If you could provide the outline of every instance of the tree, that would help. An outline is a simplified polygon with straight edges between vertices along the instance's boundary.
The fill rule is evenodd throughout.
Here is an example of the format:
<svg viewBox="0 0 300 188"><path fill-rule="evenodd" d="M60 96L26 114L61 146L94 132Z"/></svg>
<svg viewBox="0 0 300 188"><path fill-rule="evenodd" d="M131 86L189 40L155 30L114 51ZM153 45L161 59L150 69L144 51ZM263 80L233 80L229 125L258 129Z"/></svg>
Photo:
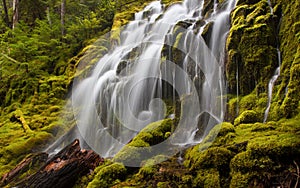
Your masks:
<svg viewBox="0 0 300 188"><path fill-rule="evenodd" d="M19 0L13 0L13 19L12 28L14 29L19 20Z"/></svg>
<svg viewBox="0 0 300 188"><path fill-rule="evenodd" d="M4 14L4 20L8 28L9 26L10 28L9 16L8 15L8 11L7 7L6 0L2 0L3 4L4 12L5 16Z"/></svg>
<svg viewBox="0 0 300 188"><path fill-rule="evenodd" d="M62 0L61 5L61 33L63 37L65 34L65 12L66 0Z"/></svg>

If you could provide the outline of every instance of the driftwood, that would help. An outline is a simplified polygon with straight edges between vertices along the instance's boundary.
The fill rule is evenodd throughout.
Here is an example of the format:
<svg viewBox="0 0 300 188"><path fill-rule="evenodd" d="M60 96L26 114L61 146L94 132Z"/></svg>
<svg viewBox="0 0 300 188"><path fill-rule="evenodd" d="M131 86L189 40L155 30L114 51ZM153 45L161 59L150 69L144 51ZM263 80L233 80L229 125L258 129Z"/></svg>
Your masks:
<svg viewBox="0 0 300 188"><path fill-rule="evenodd" d="M17 175L24 171L24 164L31 163L27 161L32 161L32 159L26 159L21 162L17 167L2 177L2 182L4 185L9 184L17 187L34 188L64 188L73 187L76 182L78 178L89 173L104 160L97 154L91 150L80 149L79 140L76 140L52 157L49 158L35 173L18 183L12 182L11 181ZM25 168L28 169L28 167Z"/></svg>

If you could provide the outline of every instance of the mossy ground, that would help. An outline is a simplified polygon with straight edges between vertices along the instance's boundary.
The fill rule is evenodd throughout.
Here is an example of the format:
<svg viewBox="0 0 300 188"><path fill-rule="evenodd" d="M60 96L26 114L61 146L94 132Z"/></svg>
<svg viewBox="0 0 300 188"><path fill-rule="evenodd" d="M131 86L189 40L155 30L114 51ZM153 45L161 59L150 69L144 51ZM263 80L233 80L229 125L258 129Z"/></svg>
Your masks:
<svg viewBox="0 0 300 188"><path fill-rule="evenodd" d="M121 164L110 161L99 167L91 175L84 177L78 185L83 185L89 182L88 186L92 187L97 185L103 187L111 186L112 187L249 187L270 187L278 185L295 185L297 178L297 167L300 162L298 158L300 154L300 115L292 119L283 119L277 122L240 124L236 126L227 122L220 124L220 130L215 140L210 139L210 135L201 143L182 152L172 157L168 156L158 155L143 162L140 168L125 167ZM137 143L142 134L137 137L132 143ZM143 145L150 145L145 141ZM113 169L120 169L115 172ZM156 161L164 161L159 163ZM104 178L102 174L106 174Z"/></svg>
<svg viewBox="0 0 300 188"><path fill-rule="evenodd" d="M278 184L287 185L291 182L295 183L297 176L292 174L296 173L297 166L300 162L297 156L300 154L300 117L298 116L293 119L283 119L277 122L241 124L235 127L229 123L223 123L219 135L209 148L205 147L208 143L202 143L188 150L186 156L185 164L194 174L203 174L194 180L197 186L206 185L204 181L213 173L208 173L206 178L203 177L204 170L209 169L218 172L218 181L222 183L222 187L234 187L257 186L270 187ZM280 179L283 172L290 177L286 180Z"/></svg>

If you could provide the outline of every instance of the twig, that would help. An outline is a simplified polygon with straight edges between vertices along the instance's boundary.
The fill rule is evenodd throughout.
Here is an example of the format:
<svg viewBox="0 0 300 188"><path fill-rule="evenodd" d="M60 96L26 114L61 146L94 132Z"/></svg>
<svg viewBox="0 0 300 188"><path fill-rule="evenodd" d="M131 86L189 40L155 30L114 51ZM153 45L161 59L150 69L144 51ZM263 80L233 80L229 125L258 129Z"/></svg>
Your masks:
<svg viewBox="0 0 300 188"><path fill-rule="evenodd" d="M13 62L18 64L22 64L21 63L14 59L5 54L1 53L0 54L0 55L4 56L4 57Z"/></svg>
<svg viewBox="0 0 300 188"><path fill-rule="evenodd" d="M295 188L299 187L298 186L299 178L300 172L299 167L295 161L293 161L296 166L297 174L296 173L297 179L295 184Z"/></svg>

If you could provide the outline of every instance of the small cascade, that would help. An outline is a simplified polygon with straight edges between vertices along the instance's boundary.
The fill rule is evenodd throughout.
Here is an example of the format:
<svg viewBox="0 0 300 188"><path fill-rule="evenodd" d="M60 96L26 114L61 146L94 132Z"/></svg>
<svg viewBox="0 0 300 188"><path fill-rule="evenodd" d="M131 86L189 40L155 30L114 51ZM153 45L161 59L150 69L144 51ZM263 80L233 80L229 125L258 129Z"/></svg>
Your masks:
<svg viewBox="0 0 300 188"><path fill-rule="evenodd" d="M268 0L268 4L270 8L270 12L273 16L273 8L270 0Z"/></svg>
<svg viewBox="0 0 300 188"><path fill-rule="evenodd" d="M213 15L215 15L217 10L217 6L218 6L217 0L214 0L213 11Z"/></svg>
<svg viewBox="0 0 300 188"><path fill-rule="evenodd" d="M275 71L274 74L270 80L268 84L268 100L266 109L264 115L263 123L265 123L267 120L271 105L272 101L272 97L273 89L275 83L277 79L280 75L281 61L281 53L279 48L279 44L277 44L277 49L276 47L277 52L277 56L278 66ZM270 9L271 14L273 14L273 9L270 0L268 0L268 2ZM278 24L277 29L279 32L279 26Z"/></svg>
<svg viewBox="0 0 300 188"><path fill-rule="evenodd" d="M186 0L182 3L174 4L165 11L160 1L151 2L143 11L135 14L135 20L131 21L122 31L120 35L120 44L106 54L96 65L91 73L85 78L76 79L73 86L72 101L79 132L90 147L104 157L112 157L143 129L150 123L164 119L166 115L166 106L162 98L166 96L174 102L180 100L181 104L181 114L178 125L172 134L166 141L151 147L151 151L161 151L172 152L176 147L200 143L213 127L224 119L225 101L223 97L225 93L224 68L224 54L226 38L230 27L229 16L235 5L235 0L224 0L224 9L218 10L217 1L215 1L214 12L205 19L201 17L204 0ZM208 45L198 32L204 29L195 28L198 21L202 23L214 22L210 41ZM170 117L174 118L175 114L171 114ZM173 48L177 50L175 54Z"/></svg>
<svg viewBox="0 0 300 188"><path fill-rule="evenodd" d="M236 118L239 114L239 72L238 65L237 63L236 78L236 84L237 82L236 87L236 94L237 98L236 111Z"/></svg>
<svg viewBox="0 0 300 188"><path fill-rule="evenodd" d="M280 75L281 59L281 53L279 49L279 47L277 47L277 51L278 61L279 66L276 69L274 74L270 80L268 84L268 98L267 107L264 114L264 118L263 122L264 124L267 120L271 104L272 100L272 96L273 90L274 85L277 79Z"/></svg>

